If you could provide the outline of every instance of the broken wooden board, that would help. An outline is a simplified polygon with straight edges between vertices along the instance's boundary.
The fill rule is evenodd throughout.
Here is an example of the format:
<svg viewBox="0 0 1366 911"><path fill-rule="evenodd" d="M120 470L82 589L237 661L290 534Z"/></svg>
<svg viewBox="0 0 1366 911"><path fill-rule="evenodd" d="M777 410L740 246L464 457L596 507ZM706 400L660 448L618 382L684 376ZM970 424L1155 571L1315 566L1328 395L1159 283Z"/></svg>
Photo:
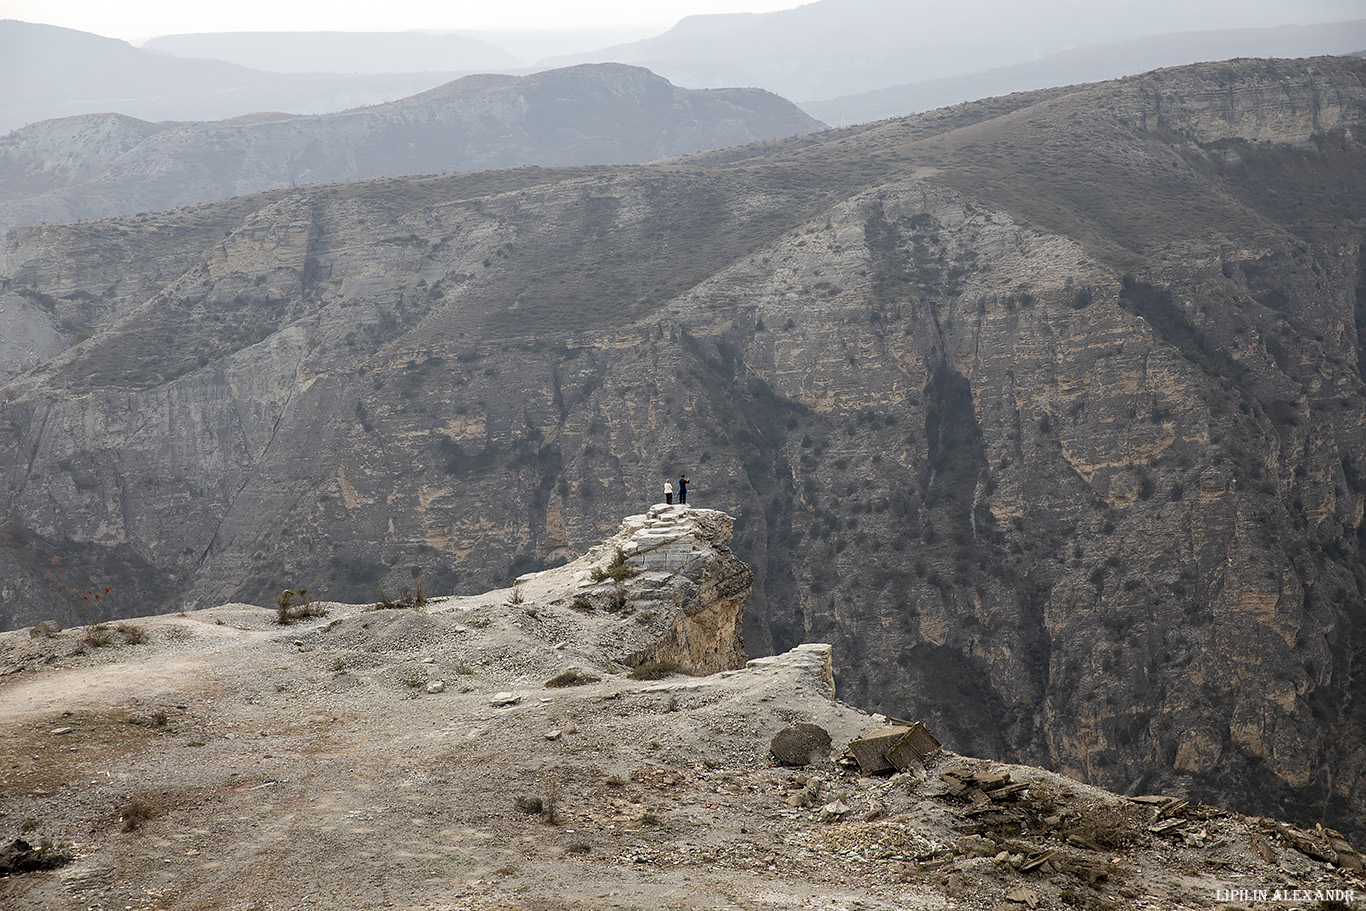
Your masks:
<svg viewBox="0 0 1366 911"><path fill-rule="evenodd" d="M848 749L855 759L861 772L865 775L895 769L893 763L889 761L886 754L909 732L910 728L898 725L893 725L877 729L851 742Z"/></svg>

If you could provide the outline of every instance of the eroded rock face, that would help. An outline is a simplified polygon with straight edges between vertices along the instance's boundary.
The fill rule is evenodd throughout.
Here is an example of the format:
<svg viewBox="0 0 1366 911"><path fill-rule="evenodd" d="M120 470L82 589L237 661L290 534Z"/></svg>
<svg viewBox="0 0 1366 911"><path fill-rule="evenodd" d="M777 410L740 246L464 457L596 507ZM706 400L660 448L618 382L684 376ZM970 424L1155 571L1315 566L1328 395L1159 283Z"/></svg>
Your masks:
<svg viewBox="0 0 1366 911"><path fill-rule="evenodd" d="M657 662L675 664L691 673L706 674L743 667L746 661L742 632L744 606L752 591L753 571L729 550L733 520L723 512L679 506L656 506L644 515L626 518L618 535L607 544L608 549L623 556L624 566L637 574L622 581L622 591L637 610L660 613L667 618L667 628L656 641L630 655L630 664Z"/></svg>

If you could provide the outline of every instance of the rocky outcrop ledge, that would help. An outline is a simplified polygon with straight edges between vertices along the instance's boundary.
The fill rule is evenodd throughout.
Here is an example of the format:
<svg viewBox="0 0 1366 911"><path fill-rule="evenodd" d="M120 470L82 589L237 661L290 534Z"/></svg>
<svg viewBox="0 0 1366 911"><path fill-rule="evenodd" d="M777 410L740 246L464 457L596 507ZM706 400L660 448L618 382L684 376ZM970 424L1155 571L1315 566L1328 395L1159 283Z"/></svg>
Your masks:
<svg viewBox="0 0 1366 911"><path fill-rule="evenodd" d="M575 573L578 596L601 602L624 599L638 614L656 618L647 626L658 635L648 645L631 651L621 659L633 666L654 662L670 663L692 674L708 674L745 667L746 659L741 631L744 605L752 590L753 571L729 550L733 521L729 515L716 510L657 505L642 515L628 516L615 535L580 559L591 566Z"/></svg>

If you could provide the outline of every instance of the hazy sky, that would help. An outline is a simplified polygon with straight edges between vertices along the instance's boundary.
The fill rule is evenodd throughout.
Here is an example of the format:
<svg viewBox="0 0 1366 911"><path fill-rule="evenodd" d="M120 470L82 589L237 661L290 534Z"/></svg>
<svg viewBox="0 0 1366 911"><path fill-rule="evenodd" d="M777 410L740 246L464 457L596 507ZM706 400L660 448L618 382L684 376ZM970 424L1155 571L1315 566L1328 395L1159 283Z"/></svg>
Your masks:
<svg viewBox="0 0 1366 911"><path fill-rule="evenodd" d="M189 32L331 30L339 31L433 29L521 30L618 27L657 27L662 31L690 13L763 12L793 8L811 0L547 0L388 0L360 3L313 0L220 0L216 3L187 0L0 0L0 17L56 25L138 43L154 36Z"/></svg>

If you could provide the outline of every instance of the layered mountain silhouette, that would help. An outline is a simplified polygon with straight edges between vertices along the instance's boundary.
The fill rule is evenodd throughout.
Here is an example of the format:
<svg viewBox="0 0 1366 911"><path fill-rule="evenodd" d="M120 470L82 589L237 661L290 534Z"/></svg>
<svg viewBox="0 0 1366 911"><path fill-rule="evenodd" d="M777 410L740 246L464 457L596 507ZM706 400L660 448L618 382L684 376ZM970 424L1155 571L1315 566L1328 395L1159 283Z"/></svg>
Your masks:
<svg viewBox="0 0 1366 911"><path fill-rule="evenodd" d="M1290 11L1278 0L1197 3L1163 0L1137 5L1080 5L1068 0L1047 0L1025 4L1003 0L971 0L950 4L911 0L822 0L773 13L692 16L660 36L554 62L558 64L611 60L643 66L687 86L758 85L795 100L827 99L929 80L961 76L1034 61L1075 48L1126 41L1158 34L1207 30L1278 28L1289 22L1331 22L1361 18L1360 6L1340 0L1311 0ZM1250 49L1178 61L1183 63L1255 54ZM1296 50L1295 55L1333 53L1362 49L1325 47ZM1138 71L1104 72L1091 78L1112 78ZM1041 87L1020 84L1005 91Z"/></svg>
<svg viewBox="0 0 1366 911"><path fill-rule="evenodd" d="M264 114L211 123L149 123L121 115L89 115L34 124L0 140L0 230L20 224L50 223L177 207L276 187L396 175L499 169L531 165L621 164L648 161L702 150L801 134L824 127L788 101L758 89L684 90L641 68L615 64L595 64L542 72L529 76L469 76L405 100L329 115Z"/></svg>

